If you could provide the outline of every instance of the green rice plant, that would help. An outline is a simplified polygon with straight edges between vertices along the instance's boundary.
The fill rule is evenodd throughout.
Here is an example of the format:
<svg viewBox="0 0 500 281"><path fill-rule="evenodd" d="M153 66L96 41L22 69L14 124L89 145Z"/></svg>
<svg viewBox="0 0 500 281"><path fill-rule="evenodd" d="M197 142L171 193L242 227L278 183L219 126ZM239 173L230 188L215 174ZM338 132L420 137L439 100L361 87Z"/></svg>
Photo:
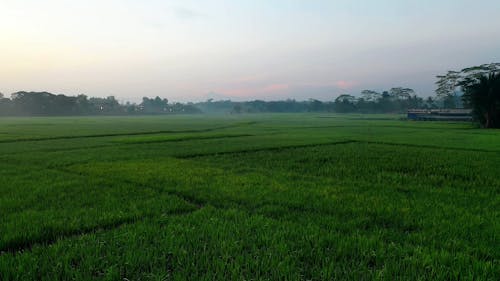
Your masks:
<svg viewBox="0 0 500 281"><path fill-rule="evenodd" d="M58 118L1 118L0 126L0 280L396 280L496 280L500 274L500 252L498 248L500 221L500 134L494 130L478 130L466 123L408 122L390 115L264 114L233 116L70 117Z"/></svg>

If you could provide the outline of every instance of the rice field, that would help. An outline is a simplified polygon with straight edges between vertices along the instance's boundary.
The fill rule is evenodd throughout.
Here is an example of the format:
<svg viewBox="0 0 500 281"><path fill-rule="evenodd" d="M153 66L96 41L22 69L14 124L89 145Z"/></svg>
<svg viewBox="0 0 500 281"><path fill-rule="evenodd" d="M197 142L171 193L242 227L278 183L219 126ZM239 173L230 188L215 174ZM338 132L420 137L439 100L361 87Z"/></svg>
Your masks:
<svg viewBox="0 0 500 281"><path fill-rule="evenodd" d="M406 121L395 115L264 114L260 115L203 116L0 118L0 280L499 280L500 270L500 131L479 129L469 123L417 122Z"/></svg>

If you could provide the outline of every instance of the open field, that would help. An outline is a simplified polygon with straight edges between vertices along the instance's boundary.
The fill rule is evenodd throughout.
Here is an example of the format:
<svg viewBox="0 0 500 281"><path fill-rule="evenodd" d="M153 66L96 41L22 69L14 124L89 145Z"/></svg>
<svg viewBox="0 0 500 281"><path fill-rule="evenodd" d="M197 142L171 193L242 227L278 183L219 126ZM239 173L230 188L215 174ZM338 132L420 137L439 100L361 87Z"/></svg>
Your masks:
<svg viewBox="0 0 500 281"><path fill-rule="evenodd" d="M277 114L271 115L214 116L29 118L0 118L0 280L377 280L498 280L500 270L500 130L480 130L466 123L410 122L388 115Z"/></svg>

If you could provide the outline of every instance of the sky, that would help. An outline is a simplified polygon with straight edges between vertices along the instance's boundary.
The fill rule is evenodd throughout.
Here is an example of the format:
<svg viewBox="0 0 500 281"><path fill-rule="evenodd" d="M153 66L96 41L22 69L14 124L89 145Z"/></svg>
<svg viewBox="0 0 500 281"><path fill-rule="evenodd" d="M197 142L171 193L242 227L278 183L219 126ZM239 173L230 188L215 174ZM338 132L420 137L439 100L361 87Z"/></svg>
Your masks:
<svg viewBox="0 0 500 281"><path fill-rule="evenodd" d="M43 0L0 0L0 91L6 95L18 91L47 91L65 95L114 96L119 100L138 102L144 96L159 96L174 101L200 101L208 99L254 100L307 99L332 100L340 94L357 94L364 89L382 90L400 86L413 88L422 97L434 95L435 76L447 71L480 64L500 61L500 1L496 0L206 0Z"/></svg>

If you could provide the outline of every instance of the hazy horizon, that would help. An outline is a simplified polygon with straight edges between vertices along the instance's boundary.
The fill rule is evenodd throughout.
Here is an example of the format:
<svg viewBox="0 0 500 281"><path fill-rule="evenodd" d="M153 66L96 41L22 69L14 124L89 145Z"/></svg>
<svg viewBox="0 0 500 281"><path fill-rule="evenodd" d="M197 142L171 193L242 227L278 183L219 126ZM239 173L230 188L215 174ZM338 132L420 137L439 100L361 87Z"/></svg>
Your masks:
<svg viewBox="0 0 500 281"><path fill-rule="evenodd" d="M16 91L46 91L71 95L107 96L112 94L119 100L138 101L144 96L160 96L176 101L201 101L210 98L240 100L275 100L288 98L330 100L342 93L358 94L363 89L383 90L398 86L414 88L420 96L434 95L435 76L446 71L500 60L500 19L497 14L500 9L500 2L491 0L475 1L463 0L421 1L280 1L166 1L152 0L68 1L0 0L0 62L0 92L7 95Z"/></svg>

